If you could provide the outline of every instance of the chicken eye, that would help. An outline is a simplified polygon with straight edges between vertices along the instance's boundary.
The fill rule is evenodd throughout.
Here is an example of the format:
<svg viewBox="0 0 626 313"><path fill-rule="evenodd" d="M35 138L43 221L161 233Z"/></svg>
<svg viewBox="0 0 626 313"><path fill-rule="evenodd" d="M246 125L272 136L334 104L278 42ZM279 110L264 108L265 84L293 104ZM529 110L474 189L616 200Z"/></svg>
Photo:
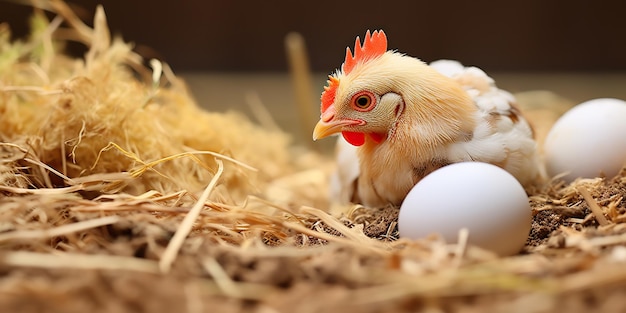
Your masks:
<svg viewBox="0 0 626 313"><path fill-rule="evenodd" d="M357 98L355 102L356 106L360 108L366 108L370 105L371 99L366 95L362 95Z"/></svg>
<svg viewBox="0 0 626 313"><path fill-rule="evenodd" d="M369 111L373 109L375 103L375 99L373 94L369 92L365 91L363 91L353 96L352 101L352 105L355 110L364 112Z"/></svg>

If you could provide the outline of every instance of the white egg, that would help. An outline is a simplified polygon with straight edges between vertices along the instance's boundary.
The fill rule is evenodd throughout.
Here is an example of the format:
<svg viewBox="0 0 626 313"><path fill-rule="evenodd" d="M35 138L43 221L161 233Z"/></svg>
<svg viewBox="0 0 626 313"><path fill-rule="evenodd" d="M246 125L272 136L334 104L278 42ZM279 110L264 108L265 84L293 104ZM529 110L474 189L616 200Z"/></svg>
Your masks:
<svg viewBox="0 0 626 313"><path fill-rule="evenodd" d="M469 243L497 253L504 256L518 253L526 243L531 228L532 214L526 193L518 181L508 172L494 165L477 162L463 162L446 166L435 171L423 178L409 193L401 205L398 222L400 237L416 239L425 237L431 234L439 234L448 243L456 243L461 229L466 228L469 232Z"/></svg>
<svg viewBox="0 0 626 313"><path fill-rule="evenodd" d="M569 182L579 177L591 178L599 176L603 173L609 177L617 175L626 162L626 102L618 99L606 98L600 98L581 103L568 111L554 124L547 136L544 145L544 149L547 171L550 176L567 173L562 179Z"/></svg>

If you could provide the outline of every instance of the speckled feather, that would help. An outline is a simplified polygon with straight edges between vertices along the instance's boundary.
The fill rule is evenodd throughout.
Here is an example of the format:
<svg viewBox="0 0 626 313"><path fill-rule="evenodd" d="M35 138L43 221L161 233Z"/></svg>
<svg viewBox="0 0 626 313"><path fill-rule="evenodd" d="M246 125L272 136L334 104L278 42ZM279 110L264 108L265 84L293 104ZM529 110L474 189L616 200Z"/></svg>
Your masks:
<svg viewBox="0 0 626 313"><path fill-rule="evenodd" d="M507 170L525 186L539 182L543 174L531 128L515 105L515 99L511 94L498 88L490 77L477 67L465 67L456 61L442 60L427 65L418 59L392 51L388 51L382 55L357 64L347 75L339 71L334 75L338 80L332 105L336 118L366 120L366 125L348 126L341 131L386 132L386 139L380 143L368 138L362 146L353 146L340 137L337 144L337 170L331 181L331 195L334 201L359 203L373 207L383 206L389 204L399 205L413 186L425 176L436 169L451 163L466 161L480 161L494 164ZM367 114L352 111L349 104L350 98L360 90L370 90L376 95L378 103L376 108Z"/></svg>

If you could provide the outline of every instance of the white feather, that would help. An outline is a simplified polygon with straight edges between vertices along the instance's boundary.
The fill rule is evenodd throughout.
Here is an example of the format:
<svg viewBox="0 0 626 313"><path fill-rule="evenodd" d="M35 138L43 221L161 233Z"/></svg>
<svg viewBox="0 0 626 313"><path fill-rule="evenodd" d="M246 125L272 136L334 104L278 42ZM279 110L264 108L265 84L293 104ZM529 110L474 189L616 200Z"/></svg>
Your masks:
<svg viewBox="0 0 626 313"><path fill-rule="evenodd" d="M472 141L454 143L448 147L447 153L452 162L476 160L500 165L518 179L522 184L527 185L541 177L542 173L530 125L522 116L515 116L519 119L515 121L509 117L515 97L507 91L497 88L493 79L480 69L473 67L458 68L463 66L457 61L434 61L436 70L447 70L444 74L459 81L471 96L479 110L476 118L479 122L473 134ZM454 71L449 70L454 62ZM442 67L445 63L447 67ZM494 119L495 114L498 118Z"/></svg>
<svg viewBox="0 0 626 313"><path fill-rule="evenodd" d="M359 176L360 172L357 151L357 147L350 144L341 136L337 136L336 152L337 168L330 177L330 197L340 203L347 203L351 201L355 190L355 182Z"/></svg>

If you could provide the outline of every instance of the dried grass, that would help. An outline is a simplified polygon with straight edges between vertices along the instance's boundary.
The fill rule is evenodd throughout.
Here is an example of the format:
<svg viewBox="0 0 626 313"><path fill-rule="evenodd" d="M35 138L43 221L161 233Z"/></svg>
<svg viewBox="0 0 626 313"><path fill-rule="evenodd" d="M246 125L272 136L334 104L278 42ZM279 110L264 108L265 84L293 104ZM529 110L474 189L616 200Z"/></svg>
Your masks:
<svg viewBox="0 0 626 313"><path fill-rule="evenodd" d="M533 232L523 254L504 258L467 244L468 232L460 232L458 245L449 244L436 237L413 241L397 238L396 208L367 209L359 206L341 208L328 214L325 191L330 161L311 151L296 158L286 133L258 126L236 113L212 113L200 109L166 64L151 60L151 71L121 38L110 38L103 9L98 7L93 28L84 25L61 0L37 4L58 14L50 23L40 11L35 13L33 33L27 41L11 41L8 25L0 25L0 218L0 306L7 311L111 312L134 311L307 312L354 310L363 312L536 311L611 311L623 307L626 288L626 200L626 170L614 178L581 179L567 186L556 181L530 196L534 214ZM70 58L61 49L68 37L83 42L90 48L84 59Z"/></svg>

